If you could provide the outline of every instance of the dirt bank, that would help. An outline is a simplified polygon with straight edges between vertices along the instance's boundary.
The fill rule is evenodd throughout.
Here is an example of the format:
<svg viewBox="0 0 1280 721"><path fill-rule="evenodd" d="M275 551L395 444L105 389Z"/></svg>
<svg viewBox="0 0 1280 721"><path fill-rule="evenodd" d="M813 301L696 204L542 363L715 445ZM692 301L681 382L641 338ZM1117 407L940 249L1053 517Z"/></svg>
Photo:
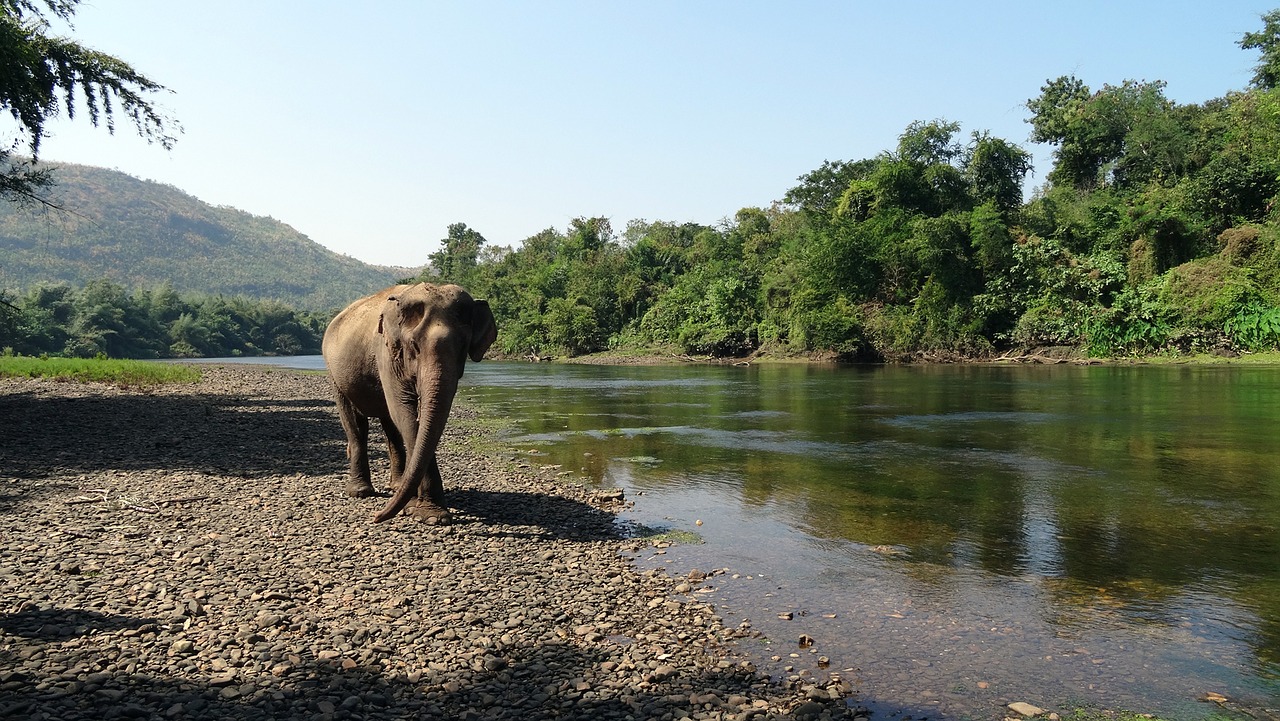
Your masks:
<svg viewBox="0 0 1280 721"><path fill-rule="evenodd" d="M788 688L770 683L731 653L736 630L723 628L711 610L688 594L701 583L632 567L613 523L619 499L518 466L490 452L480 424L459 408L447 432L440 460L456 522L439 528L400 518L375 526L368 520L385 498L354 500L343 497L344 441L324 377L252 367L208 368L201 384L142 392L46 381L0 381L0 717L40 719L166 718L187 719L630 719L851 718L866 712L846 707L839 682ZM385 482L385 461L374 469L379 486Z"/></svg>

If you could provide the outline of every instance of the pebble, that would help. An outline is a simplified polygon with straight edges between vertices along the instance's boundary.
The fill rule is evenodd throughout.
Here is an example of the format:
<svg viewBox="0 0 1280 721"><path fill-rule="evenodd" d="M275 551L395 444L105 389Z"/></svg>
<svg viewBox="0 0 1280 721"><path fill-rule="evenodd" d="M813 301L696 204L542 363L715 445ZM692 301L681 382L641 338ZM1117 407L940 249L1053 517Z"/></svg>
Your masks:
<svg viewBox="0 0 1280 721"><path fill-rule="evenodd" d="M4 713L79 721L112 718L214 719L593 718L856 718L842 696L761 675L740 658L714 609L686 596L707 574L674 580L664 571L641 571L628 560L614 515L624 496L519 466L487 440L485 424L465 402L456 403L438 455L453 524L429 527L402 516L375 526L368 521L387 496L354 500L344 495L345 441L325 376L253 367L204 367L200 384L140 390L26 379L0 380L0 600L0 688ZM374 422L370 447L375 486L385 492L388 467L381 433Z"/></svg>

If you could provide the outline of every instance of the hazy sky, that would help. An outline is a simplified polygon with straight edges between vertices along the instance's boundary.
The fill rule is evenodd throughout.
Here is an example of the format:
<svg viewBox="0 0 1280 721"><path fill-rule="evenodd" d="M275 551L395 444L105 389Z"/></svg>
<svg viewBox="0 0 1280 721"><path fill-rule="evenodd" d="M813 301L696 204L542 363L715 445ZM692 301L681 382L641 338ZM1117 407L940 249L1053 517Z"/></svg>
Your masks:
<svg viewBox="0 0 1280 721"><path fill-rule="evenodd" d="M123 125L114 137L79 120L54 123L42 159L103 166L178 187L205 201L279 219L335 251L378 264L422 266L452 223L465 222L495 244L514 245L548 226L562 230L577 216L606 216L620 232L631 218L714 224L746 206L767 206L825 159L858 160L891 148L911 121L941 118L1018 143L1036 153L1036 185L1049 169L1048 149L1029 146L1026 104L1047 80L1072 73L1092 88L1133 80L1165 80L1168 98L1194 104L1246 87L1258 54L1236 46L1242 34L1262 29L1261 16L1280 0L986 2L708 2L672 1L378 2L302 0L86 0L76 16L73 38L118 56L174 91L157 100L185 129L172 152L142 143Z"/></svg>

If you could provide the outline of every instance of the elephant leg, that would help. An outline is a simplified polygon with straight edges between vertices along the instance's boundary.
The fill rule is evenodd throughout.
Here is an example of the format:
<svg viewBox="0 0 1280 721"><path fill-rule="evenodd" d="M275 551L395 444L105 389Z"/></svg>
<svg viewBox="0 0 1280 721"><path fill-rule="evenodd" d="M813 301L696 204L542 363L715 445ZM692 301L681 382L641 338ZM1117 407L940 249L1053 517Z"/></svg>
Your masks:
<svg viewBox="0 0 1280 721"><path fill-rule="evenodd" d="M436 458L432 457L426 463L426 480L419 488L418 497L408 507L407 512L413 517L426 522L436 524L446 523L451 519L452 515L444 505L444 496L442 479Z"/></svg>
<svg viewBox="0 0 1280 721"><path fill-rule="evenodd" d="M369 425L368 418L359 412L346 397L339 393L336 400L339 416L347 438L346 452L349 464L345 492L350 497L367 497L375 494L371 483L368 453L368 439Z"/></svg>
<svg viewBox="0 0 1280 721"><path fill-rule="evenodd" d="M393 492L398 489L403 480L407 454L403 437L389 418L384 418L381 422L386 437L390 462L390 469L389 486Z"/></svg>

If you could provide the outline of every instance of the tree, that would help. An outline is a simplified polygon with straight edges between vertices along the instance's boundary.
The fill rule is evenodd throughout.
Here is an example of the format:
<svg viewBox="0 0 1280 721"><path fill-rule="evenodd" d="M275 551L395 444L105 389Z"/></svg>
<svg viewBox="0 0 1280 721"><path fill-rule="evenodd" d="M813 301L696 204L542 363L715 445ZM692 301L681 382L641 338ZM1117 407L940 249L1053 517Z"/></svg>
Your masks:
<svg viewBox="0 0 1280 721"><path fill-rule="evenodd" d="M478 264L480 252L486 241L480 233L470 228L464 223L455 223L448 226L448 236L441 241L441 250L429 255L430 266L439 280L443 282L460 284L469 287Z"/></svg>
<svg viewBox="0 0 1280 721"><path fill-rule="evenodd" d="M50 203L39 194L53 182L49 171L36 165L47 121L65 112L72 119L81 101L94 127L104 124L114 134L116 114L124 115L144 139L170 149L175 140L169 133L169 121L146 97L166 89L115 56L89 49L70 39L51 35L48 14L70 24L80 0L0 0L0 108L10 113L19 126L19 136L10 148L0 149L0 198ZM25 145L31 159L14 158L14 154Z"/></svg>
<svg viewBox="0 0 1280 721"><path fill-rule="evenodd" d="M1106 85L1094 93L1077 78L1064 76L1042 86L1040 97L1028 100L1027 107L1034 115L1029 121L1033 128L1031 140L1055 145L1055 166L1048 179L1084 190L1091 190L1109 183L1132 187L1142 185L1146 180L1172 174L1181 163L1186 139L1176 119L1170 116L1175 106L1164 98L1164 81L1142 82L1127 80L1118 86Z"/></svg>
<svg viewBox="0 0 1280 721"><path fill-rule="evenodd" d="M819 168L798 178L801 184L788 190L784 197L785 202L807 213L824 214L832 210L841 196L852 182L866 178L877 164L876 160L868 159L853 162L841 161L824 161Z"/></svg>
<svg viewBox="0 0 1280 721"><path fill-rule="evenodd" d="M1257 49L1262 53L1251 82L1254 88L1268 90L1280 87L1280 8L1267 13L1261 16L1265 27L1261 32L1246 33L1238 43L1242 50Z"/></svg>
<svg viewBox="0 0 1280 721"><path fill-rule="evenodd" d="M1021 148L1004 140L993 137L987 132L973 131L964 171L968 178L974 198L978 203L991 203L1007 217L1017 211L1022 203L1022 181L1032 168L1031 155Z"/></svg>

